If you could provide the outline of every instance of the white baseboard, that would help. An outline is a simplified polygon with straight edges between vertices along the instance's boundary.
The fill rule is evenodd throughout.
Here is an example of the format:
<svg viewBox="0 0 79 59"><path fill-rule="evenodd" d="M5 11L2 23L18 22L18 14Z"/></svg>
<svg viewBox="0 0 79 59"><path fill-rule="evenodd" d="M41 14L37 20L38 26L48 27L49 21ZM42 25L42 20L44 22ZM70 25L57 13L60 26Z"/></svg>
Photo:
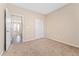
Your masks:
<svg viewBox="0 0 79 59"><path fill-rule="evenodd" d="M79 48L79 45L77 45L70 43L58 40L54 39L48 38L46 39L50 39L61 43L71 46Z"/></svg>
<svg viewBox="0 0 79 59"><path fill-rule="evenodd" d="M44 39L44 37L40 38L34 38L27 40L23 40L23 42L26 42L35 40L40 39Z"/></svg>
<svg viewBox="0 0 79 59"><path fill-rule="evenodd" d="M3 50L0 54L1 57L2 55L4 51Z"/></svg>
<svg viewBox="0 0 79 59"><path fill-rule="evenodd" d="M48 38L38 38L41 39L50 39L61 43L71 46L79 48L79 45L74 44L66 42L60 40ZM32 41L33 40L37 40L37 38L33 38L33 39L22 41L25 42Z"/></svg>
<svg viewBox="0 0 79 59"><path fill-rule="evenodd" d="M35 40L37 39L33 38L28 40L23 40L23 42L27 42L30 41Z"/></svg>

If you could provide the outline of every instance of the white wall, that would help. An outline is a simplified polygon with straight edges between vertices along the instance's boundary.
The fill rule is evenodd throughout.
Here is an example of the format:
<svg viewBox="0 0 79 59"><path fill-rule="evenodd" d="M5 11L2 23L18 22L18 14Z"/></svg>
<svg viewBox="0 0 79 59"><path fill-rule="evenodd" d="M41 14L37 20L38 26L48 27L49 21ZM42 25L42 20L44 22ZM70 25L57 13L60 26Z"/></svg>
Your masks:
<svg viewBox="0 0 79 59"><path fill-rule="evenodd" d="M46 37L50 39L55 40L66 43L67 44L73 45L74 46L79 47L79 4L70 4L58 10L47 15L45 23L46 26L45 27L46 30L45 31Z"/></svg>
<svg viewBox="0 0 79 59"><path fill-rule="evenodd" d="M1 55L4 49L4 8L5 8L4 4L0 4L0 55Z"/></svg>

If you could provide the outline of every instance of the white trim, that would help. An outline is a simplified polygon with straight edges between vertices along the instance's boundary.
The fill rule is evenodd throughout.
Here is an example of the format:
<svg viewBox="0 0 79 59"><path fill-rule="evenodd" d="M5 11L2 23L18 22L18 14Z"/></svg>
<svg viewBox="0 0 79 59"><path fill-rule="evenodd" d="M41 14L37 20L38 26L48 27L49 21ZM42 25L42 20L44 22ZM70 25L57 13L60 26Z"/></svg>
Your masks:
<svg viewBox="0 0 79 59"><path fill-rule="evenodd" d="M33 41L34 40L38 40L34 38L32 39L22 41L24 42Z"/></svg>
<svg viewBox="0 0 79 59"><path fill-rule="evenodd" d="M22 41L25 42L36 40L41 39L46 39L43 37L41 38L34 38L27 40Z"/></svg>
<svg viewBox="0 0 79 59"><path fill-rule="evenodd" d="M60 40L48 38L46 39L50 39L61 43L71 46L79 48L79 46L71 43L65 42Z"/></svg>

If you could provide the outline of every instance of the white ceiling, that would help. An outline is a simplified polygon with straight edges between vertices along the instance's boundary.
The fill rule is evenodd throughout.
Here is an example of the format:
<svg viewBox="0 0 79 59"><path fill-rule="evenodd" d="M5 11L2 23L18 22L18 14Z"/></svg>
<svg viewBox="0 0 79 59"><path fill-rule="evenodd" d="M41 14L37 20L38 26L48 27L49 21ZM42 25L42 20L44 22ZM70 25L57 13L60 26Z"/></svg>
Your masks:
<svg viewBox="0 0 79 59"><path fill-rule="evenodd" d="M67 4L65 3L13 3L13 4L22 8L23 8L34 11L35 12L37 12L45 15L60 8L64 6L65 5Z"/></svg>

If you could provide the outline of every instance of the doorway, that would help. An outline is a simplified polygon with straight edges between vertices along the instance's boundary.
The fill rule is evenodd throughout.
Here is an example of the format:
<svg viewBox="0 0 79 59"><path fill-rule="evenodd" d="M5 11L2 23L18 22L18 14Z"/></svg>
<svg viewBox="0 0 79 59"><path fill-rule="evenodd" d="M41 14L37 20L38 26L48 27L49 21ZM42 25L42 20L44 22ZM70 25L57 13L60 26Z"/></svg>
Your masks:
<svg viewBox="0 0 79 59"><path fill-rule="evenodd" d="M12 38L11 43L21 43L22 41L22 17L20 16L15 15L11 15L11 20L12 18L11 24L12 28L11 26L11 34Z"/></svg>
<svg viewBox="0 0 79 59"><path fill-rule="evenodd" d="M22 39L23 33L22 35L23 31L23 27L22 18L23 20L22 16L15 15L10 13L8 9L6 8L5 12L5 16L4 25L5 23L4 28L5 26L4 35L5 38L4 43L4 50L7 51L11 44L16 44L14 43L18 44L16 43L22 43L22 41L23 37Z"/></svg>

